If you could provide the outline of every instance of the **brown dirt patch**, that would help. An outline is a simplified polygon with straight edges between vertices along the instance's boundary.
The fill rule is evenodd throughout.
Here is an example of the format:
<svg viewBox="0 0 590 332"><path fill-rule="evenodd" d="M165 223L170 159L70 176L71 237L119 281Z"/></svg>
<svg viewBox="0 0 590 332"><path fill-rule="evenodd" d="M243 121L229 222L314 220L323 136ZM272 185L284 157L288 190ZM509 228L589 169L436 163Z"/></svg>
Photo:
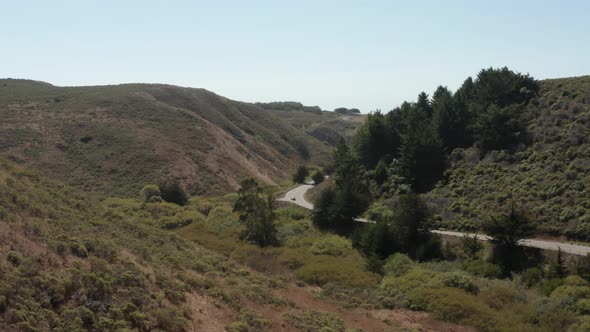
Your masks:
<svg viewBox="0 0 590 332"><path fill-rule="evenodd" d="M216 305L213 299L209 297L193 293L187 297L187 304L191 311L192 320L190 324L189 331L201 331L220 332L225 331L225 327L232 321L233 313L229 308Z"/></svg>

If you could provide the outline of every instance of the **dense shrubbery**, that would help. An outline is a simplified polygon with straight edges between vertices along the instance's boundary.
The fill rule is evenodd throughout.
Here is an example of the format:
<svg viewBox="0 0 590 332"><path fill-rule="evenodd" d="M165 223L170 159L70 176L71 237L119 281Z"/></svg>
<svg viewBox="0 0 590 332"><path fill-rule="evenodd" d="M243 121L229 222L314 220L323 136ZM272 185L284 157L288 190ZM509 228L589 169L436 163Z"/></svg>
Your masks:
<svg viewBox="0 0 590 332"><path fill-rule="evenodd" d="M269 299L270 289L278 286L276 282L261 275L239 270L233 263L213 252L193 245L172 233L160 230L162 220L184 223L196 226L219 221L227 216L237 219L231 212L230 202L234 199L218 199L229 210L229 214L211 212L207 222L197 208L208 205L197 201L185 206L163 202L142 202L130 199L105 199L100 201L59 184L48 181L35 173L18 169L0 159L0 204L4 215L0 226L14 237L0 236L0 314L0 330L45 331L51 330L60 331L146 331L150 330L173 331L186 331L195 309L187 306L187 298L195 294L206 296L218 306L239 312L241 296L250 300L286 304L284 299ZM220 286L214 275L233 279L231 289ZM225 232L234 227L225 219L221 223ZM6 252L4 245L14 249Z"/></svg>
<svg viewBox="0 0 590 332"><path fill-rule="evenodd" d="M427 195L428 200L443 218L441 226L458 229L475 230L479 229L479 221L486 220L514 202L538 224L537 232L552 235L565 235L572 238L584 240L590 239L589 217L586 212L590 207L587 197L590 186L590 150L583 134L590 126L588 116L590 96L588 92L590 84L588 77L540 81L540 93L522 110L511 109L510 121L520 120L526 127L526 135L520 130L516 132L526 145L518 144L515 149L503 147L482 155L476 148L456 149L451 154L451 165L446 173L445 184ZM491 136L496 140L512 139L509 134Z"/></svg>
<svg viewBox="0 0 590 332"><path fill-rule="evenodd" d="M430 311L436 318L473 326L483 331L547 331L564 330L577 321L577 317L585 308L588 287L586 282L579 279L570 277L552 292L549 299L540 299L535 288L525 291L512 281L490 281L476 277L464 272L440 272L436 264L412 264L409 270L404 262L405 268L384 278L380 287L382 305L394 308L403 307Z"/></svg>
<svg viewBox="0 0 590 332"><path fill-rule="evenodd" d="M37 220L26 227L29 240L45 239L55 252L52 265L66 258L72 268L46 273L43 259L31 255L18 246L9 252L0 251L0 270L4 276L0 285L0 308L7 320L0 322L2 328L73 330L79 329L116 330L129 329L182 331L192 315L186 304L191 292L203 294L236 311L235 321L228 326L229 330L269 330L268 318L240 309L240 297L261 305L285 306L289 301L270 290L284 287L283 282L246 271L206 250L194 247L173 234L160 230L162 217L193 222L175 231L205 246L218 249L238 261L270 274L291 273L303 282L326 287L325 295L347 306L408 308L432 312L435 317L473 326L482 330L521 331L583 330L587 324L589 288L586 280L569 275L562 279L556 272L559 259L549 258L547 267L541 270L529 269L509 280L497 280L501 269L489 261L489 248L478 247L460 240L448 248L449 257L461 257L462 261L417 262L400 253L384 258L383 277L366 270L368 260L352 247L351 241L343 237L319 232L307 218L308 213L291 206L277 209L277 232L284 246L260 248L237 241L244 226L230 208L236 201L235 195L216 198L193 198L185 207L165 202L153 203L124 199L107 199L101 202L90 202L74 194L60 195L61 189L39 190L43 185L28 186L20 178L0 187L5 215L15 214L23 208L42 218L59 218L46 224ZM283 317L286 323L295 327L342 328L336 316L295 309ZM376 204L371 210L376 219L387 220L401 211L398 204L392 211L387 204ZM571 269L565 269L565 274L575 272L588 279L588 258L582 258ZM85 221L71 222L80 215L79 207L86 207ZM227 278L224 285L211 276ZM150 266L154 272L146 272L145 266Z"/></svg>

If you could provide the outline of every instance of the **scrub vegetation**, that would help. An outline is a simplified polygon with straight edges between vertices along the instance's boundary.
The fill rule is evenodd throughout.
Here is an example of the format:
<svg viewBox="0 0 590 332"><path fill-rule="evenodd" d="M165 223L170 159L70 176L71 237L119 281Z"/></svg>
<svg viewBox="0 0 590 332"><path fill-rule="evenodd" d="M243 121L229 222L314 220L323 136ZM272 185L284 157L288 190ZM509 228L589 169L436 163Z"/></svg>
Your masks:
<svg viewBox="0 0 590 332"><path fill-rule="evenodd" d="M540 234L587 240L590 234L586 212L589 156L586 152L590 94L588 77L541 81L505 68L489 68L470 78L454 93L440 86L431 97L424 93L388 113L374 112L352 137L363 115L340 115L292 102L249 104L230 101L206 91L158 85L128 85L108 87L60 88L36 81L0 80L0 148L4 154L0 157L0 330L35 331L440 331L590 331L590 258L520 247L517 240ZM313 212L274 199L299 182L318 182ZM436 228L482 231L495 238L485 244L474 238L440 238L429 231ZM375 223L358 222L360 216Z"/></svg>

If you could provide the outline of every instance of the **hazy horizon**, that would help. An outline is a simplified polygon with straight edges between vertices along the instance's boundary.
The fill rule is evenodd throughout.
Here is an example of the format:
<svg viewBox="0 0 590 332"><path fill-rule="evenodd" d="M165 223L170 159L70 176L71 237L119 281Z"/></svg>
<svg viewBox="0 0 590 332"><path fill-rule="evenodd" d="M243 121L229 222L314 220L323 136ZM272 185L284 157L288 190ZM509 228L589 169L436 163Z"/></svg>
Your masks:
<svg viewBox="0 0 590 332"><path fill-rule="evenodd" d="M128 1L124 4L108 1L81 4L73 1L41 2L8 3L0 15L0 28L11 36L3 43L0 60L3 64L0 76L38 80L61 86L105 85L127 83L161 83L206 89L231 99L249 102L295 101L329 110L339 107L359 108L364 113L377 109L388 110L407 100L414 100L421 90L431 94L438 84L455 90L467 76L475 76L481 68L506 66L539 79L590 75L590 44L586 42L590 24L586 17L590 4L583 1L523 1L515 4L505 1L471 3L467 1L406 3L375 1L364 3L330 1L319 4L307 1L286 5L260 1L252 3L228 2L217 4L176 1L172 3Z"/></svg>

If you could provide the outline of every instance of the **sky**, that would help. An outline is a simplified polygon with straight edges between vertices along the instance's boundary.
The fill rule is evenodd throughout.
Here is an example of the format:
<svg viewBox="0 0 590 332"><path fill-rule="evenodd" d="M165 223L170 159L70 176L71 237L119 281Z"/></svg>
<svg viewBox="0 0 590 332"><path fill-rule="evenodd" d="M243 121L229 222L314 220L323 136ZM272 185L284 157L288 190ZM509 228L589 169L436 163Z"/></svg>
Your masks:
<svg viewBox="0 0 590 332"><path fill-rule="evenodd" d="M54 1L0 0L0 77L23 78L45 81L60 86L96 85L127 83L164 83L206 89L229 98L242 101L297 101L331 110L337 107L355 107L366 113L378 109L388 111L406 100L413 101L422 90L430 94L441 84L455 91L468 76L475 76L482 68L506 66L539 79L590 75L590 1L501 0L489 1L327 1L256 1L172 1L91 0Z"/></svg>

